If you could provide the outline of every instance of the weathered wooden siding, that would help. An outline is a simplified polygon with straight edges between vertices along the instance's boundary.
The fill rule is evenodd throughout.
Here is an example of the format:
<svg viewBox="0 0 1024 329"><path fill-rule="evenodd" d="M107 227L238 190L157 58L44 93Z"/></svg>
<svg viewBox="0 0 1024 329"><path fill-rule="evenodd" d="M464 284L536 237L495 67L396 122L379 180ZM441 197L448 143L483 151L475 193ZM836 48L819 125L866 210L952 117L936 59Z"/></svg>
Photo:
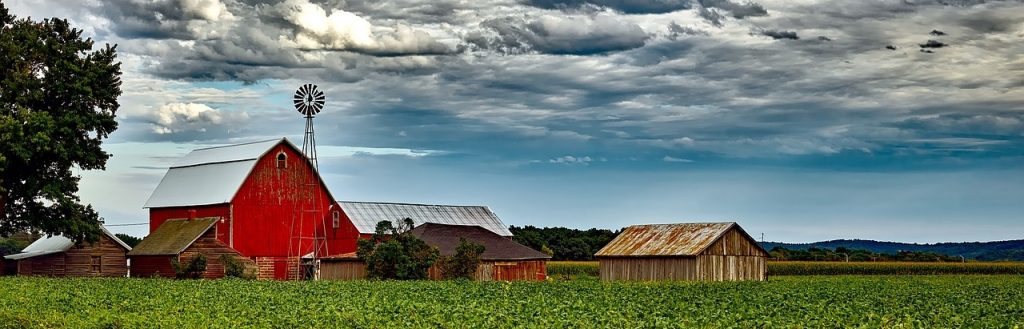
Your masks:
<svg viewBox="0 0 1024 329"><path fill-rule="evenodd" d="M157 277L155 276L172 278L176 275L170 262L178 256L162 255L159 256L136 256L130 257L131 263L131 276L140 278Z"/></svg>
<svg viewBox="0 0 1024 329"><path fill-rule="evenodd" d="M60 276L83 277L99 276L110 277L122 277L127 276L128 270L126 255L127 250L119 245L106 235L102 235L96 243L84 245L80 247L73 247L66 252L23 259L18 261L18 274L24 276ZM99 257L100 263L98 271L92 265L93 257Z"/></svg>
<svg viewBox="0 0 1024 329"><path fill-rule="evenodd" d="M216 228L209 230L181 253L179 257L181 264L185 264L198 254L204 255L207 260L207 268L202 277L208 279L221 278L225 276L225 271L224 264L220 257L227 255L233 257L247 268L251 269L256 267L255 262L250 259L242 257L238 252L228 246L217 237Z"/></svg>
<svg viewBox="0 0 1024 329"><path fill-rule="evenodd" d="M766 280L767 264L767 254L757 246L753 240L734 227L722 235L700 254L695 256L651 257L603 257L599 259L601 280L626 280L643 281L666 280L696 280L711 281Z"/></svg>
<svg viewBox="0 0 1024 329"><path fill-rule="evenodd" d="M694 280L698 279L696 259L692 257L651 257L647 258L633 257L599 258L600 276L602 280L610 281L615 280L638 281L673 280Z"/></svg>
<svg viewBox="0 0 1024 329"><path fill-rule="evenodd" d="M701 255L723 255L746 256L753 256L768 257L767 253L763 252L756 244L756 242L744 235L737 227L733 227L707 248Z"/></svg>
<svg viewBox="0 0 1024 329"><path fill-rule="evenodd" d="M547 260L526 260L522 261L481 261L474 276L474 280L481 281L534 281L543 280L547 278L546 264ZM429 279L438 280L442 279L441 269L435 265L428 270Z"/></svg>
<svg viewBox="0 0 1024 329"><path fill-rule="evenodd" d="M697 265L698 280L713 281L731 281L750 280L761 281L766 280L766 274L767 270L766 263L767 258L759 256L735 256L713 255L701 255L696 257Z"/></svg>
<svg viewBox="0 0 1024 329"><path fill-rule="evenodd" d="M356 280L366 278L366 265L362 261L356 260L321 260L320 267L320 280Z"/></svg>

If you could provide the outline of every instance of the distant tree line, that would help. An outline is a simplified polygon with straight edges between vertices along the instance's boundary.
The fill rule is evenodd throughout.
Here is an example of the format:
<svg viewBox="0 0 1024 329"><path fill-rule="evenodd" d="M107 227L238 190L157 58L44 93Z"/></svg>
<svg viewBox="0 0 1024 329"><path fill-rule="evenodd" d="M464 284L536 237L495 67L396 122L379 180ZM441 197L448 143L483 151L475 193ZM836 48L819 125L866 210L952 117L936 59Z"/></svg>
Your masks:
<svg viewBox="0 0 1024 329"><path fill-rule="evenodd" d="M618 235L619 231L592 228L587 230L572 229L561 227L551 227L539 228L532 226L519 227L515 226L510 226L514 241L550 255L553 260L590 260L594 259L593 255Z"/></svg>
<svg viewBox="0 0 1024 329"><path fill-rule="evenodd" d="M941 254L933 252L921 251L899 251L892 253L883 253L862 249L850 249L843 247L838 247L834 249L820 248L813 247L805 249L788 249L776 246L770 250L770 258L774 260L809 261L846 261L848 256L848 261L890 261L913 262L957 262L962 261L960 257Z"/></svg>

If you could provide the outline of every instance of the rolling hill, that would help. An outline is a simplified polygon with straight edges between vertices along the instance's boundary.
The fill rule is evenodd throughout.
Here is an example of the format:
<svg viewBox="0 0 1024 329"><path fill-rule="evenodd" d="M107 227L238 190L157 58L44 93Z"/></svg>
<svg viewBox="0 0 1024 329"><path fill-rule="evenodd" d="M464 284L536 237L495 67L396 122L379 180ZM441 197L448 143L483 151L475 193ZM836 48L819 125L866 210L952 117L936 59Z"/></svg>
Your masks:
<svg viewBox="0 0 1024 329"><path fill-rule="evenodd" d="M872 240L841 239L809 243L762 242L761 245L768 250L778 246L788 249L797 250L803 250L813 247L819 248L834 249L838 247L843 247L851 249L865 249L873 252L890 254L900 251L922 251L933 252L953 256L963 256L968 259L987 261L1004 260L1024 261L1024 240L1017 240L982 242L967 242L924 244L876 241Z"/></svg>

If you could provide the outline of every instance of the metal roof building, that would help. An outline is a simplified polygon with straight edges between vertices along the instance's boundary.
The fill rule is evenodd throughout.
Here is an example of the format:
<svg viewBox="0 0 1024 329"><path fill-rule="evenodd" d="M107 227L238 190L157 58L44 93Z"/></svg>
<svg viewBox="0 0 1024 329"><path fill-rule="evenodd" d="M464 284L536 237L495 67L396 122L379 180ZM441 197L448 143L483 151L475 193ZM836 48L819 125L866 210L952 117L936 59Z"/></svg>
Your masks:
<svg viewBox="0 0 1024 329"><path fill-rule="evenodd" d="M379 221L397 221L406 218L413 219L415 227L425 223L478 226L482 227L500 236L511 237L512 235L507 226L486 206L469 206L435 205L400 203L338 201L344 213L361 234L373 234Z"/></svg>
<svg viewBox="0 0 1024 329"><path fill-rule="evenodd" d="M636 225L625 228L618 236L595 254L600 263L600 275L603 280L707 280L711 281L736 280L766 280L766 264L768 253L737 224L733 222L714 223L691 223Z"/></svg>
<svg viewBox="0 0 1024 329"><path fill-rule="evenodd" d="M39 238L24 249L21 253L4 256L5 259L17 262L17 274L28 276L36 275L49 276L106 276L111 277L126 276L128 272L128 265L125 253L133 249L104 227L100 226L102 233L99 240L94 243L83 243L77 246L71 239L60 235Z"/></svg>

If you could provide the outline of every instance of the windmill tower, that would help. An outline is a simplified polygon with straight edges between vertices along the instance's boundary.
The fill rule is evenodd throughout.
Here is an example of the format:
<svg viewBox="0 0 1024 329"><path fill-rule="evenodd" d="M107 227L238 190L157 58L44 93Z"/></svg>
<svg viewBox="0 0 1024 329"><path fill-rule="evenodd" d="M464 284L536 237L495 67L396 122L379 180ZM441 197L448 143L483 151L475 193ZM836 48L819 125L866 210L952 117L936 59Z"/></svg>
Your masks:
<svg viewBox="0 0 1024 329"><path fill-rule="evenodd" d="M295 269L299 278L316 278L319 273L319 257L327 254L326 233L326 228L323 221L323 206L319 196L320 183L319 178L316 145L313 120L315 115L321 111L325 103L325 94L312 84L305 84L296 91L293 98L295 109L304 116L306 122L302 148L303 153L308 161L312 174L307 177L297 177L291 180L296 186L291 190L297 193L294 202L295 208L293 212L289 244L289 260L296 260Z"/></svg>

